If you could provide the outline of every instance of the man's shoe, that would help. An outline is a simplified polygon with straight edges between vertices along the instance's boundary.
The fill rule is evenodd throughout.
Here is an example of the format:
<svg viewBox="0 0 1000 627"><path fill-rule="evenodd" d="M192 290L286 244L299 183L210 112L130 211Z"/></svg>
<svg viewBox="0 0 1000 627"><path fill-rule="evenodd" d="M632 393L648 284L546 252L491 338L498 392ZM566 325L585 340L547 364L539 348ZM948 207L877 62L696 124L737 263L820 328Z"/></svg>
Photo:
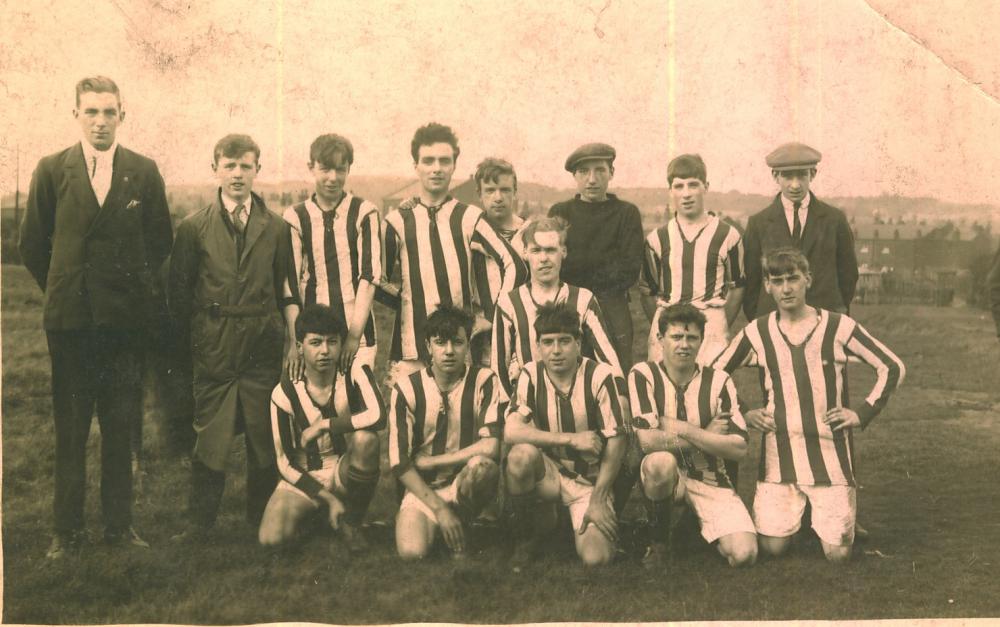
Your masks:
<svg viewBox="0 0 1000 627"><path fill-rule="evenodd" d="M82 532L75 532L70 534L58 534L53 535L51 542L46 552L46 559L56 560L61 559L69 552L79 550L83 542L84 536Z"/></svg>
<svg viewBox="0 0 1000 627"><path fill-rule="evenodd" d="M669 564L672 556L669 545L663 542L651 542L647 548L646 552L641 561L643 568L662 568Z"/></svg>
<svg viewBox="0 0 1000 627"><path fill-rule="evenodd" d="M855 525L855 542L865 542L869 540L870 536L869 531L860 524L856 522Z"/></svg>
<svg viewBox="0 0 1000 627"><path fill-rule="evenodd" d="M362 531L359 527L342 521L341 526L340 533L344 543L351 555L360 555L368 552L370 548L369 544Z"/></svg>
<svg viewBox="0 0 1000 627"><path fill-rule="evenodd" d="M134 528L131 526L123 531L106 531L104 538L105 543L111 546L127 545L132 547L150 549L150 544L140 537Z"/></svg>

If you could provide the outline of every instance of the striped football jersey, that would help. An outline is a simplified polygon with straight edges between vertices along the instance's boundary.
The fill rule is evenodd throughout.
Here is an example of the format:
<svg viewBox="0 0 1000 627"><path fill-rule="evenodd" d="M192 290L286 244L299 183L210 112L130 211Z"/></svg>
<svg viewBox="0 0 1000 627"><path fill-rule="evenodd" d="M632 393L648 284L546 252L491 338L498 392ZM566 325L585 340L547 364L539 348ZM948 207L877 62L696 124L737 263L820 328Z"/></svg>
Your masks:
<svg viewBox="0 0 1000 627"><path fill-rule="evenodd" d="M644 362L634 366L630 371L628 381L631 405L636 416L662 428L665 419L682 420L705 428L718 413L729 412L729 433L739 435L746 440L748 436L745 422L738 406L735 386L727 373L709 368L700 368L692 380L683 386L676 385L670 378L662 363ZM736 461L719 459L696 448L680 454L679 463L689 477L715 486L734 489L738 465Z"/></svg>
<svg viewBox="0 0 1000 627"><path fill-rule="evenodd" d="M778 326L778 312L773 312L750 323L737 335L712 365L731 373L743 363L755 363L762 368L768 409L773 415L777 431L764 433L759 479L766 482L808 485L855 485L853 441L851 428L834 431L822 421L828 409L847 406L845 366L849 357L856 356L876 370L876 382L863 403L853 408L858 414L863 428L883 409L892 393L903 381L905 368L901 360L853 319L845 315L819 309L818 323L807 338L797 346L788 341Z"/></svg>

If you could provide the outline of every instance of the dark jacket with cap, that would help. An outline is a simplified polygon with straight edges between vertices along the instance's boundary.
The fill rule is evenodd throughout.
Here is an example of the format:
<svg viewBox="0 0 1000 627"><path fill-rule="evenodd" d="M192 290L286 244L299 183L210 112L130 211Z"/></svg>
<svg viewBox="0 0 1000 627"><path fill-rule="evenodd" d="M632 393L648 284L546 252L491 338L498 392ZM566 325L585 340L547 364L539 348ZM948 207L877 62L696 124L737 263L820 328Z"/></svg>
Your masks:
<svg viewBox="0 0 1000 627"><path fill-rule="evenodd" d="M744 236L746 281L743 303L744 313L749 321L776 309L775 301L763 287L762 257L773 249L790 246L799 248L809 261L813 283L805 296L809 305L837 312L847 312L854 295L859 274L853 235L844 212L819 200L811 193L808 214L800 242L796 244L792 239L779 193L767 208L749 218Z"/></svg>
<svg viewBox="0 0 1000 627"><path fill-rule="evenodd" d="M570 200L558 203L549 210L548 216L563 218L571 225L566 239L568 254L562 265L561 276L562 280L572 285L586 288L597 294L609 292L625 292L637 281L643 260L644 238L639 210L634 204L621 200L613 194L608 194L606 201L594 203L582 201L579 195Z"/></svg>

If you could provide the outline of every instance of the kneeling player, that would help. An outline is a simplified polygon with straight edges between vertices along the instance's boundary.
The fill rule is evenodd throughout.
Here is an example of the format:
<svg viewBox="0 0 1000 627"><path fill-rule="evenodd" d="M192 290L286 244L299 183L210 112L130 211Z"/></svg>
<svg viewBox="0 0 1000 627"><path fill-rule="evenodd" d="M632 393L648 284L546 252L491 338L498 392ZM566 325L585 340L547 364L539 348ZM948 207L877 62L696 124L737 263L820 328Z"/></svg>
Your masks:
<svg viewBox="0 0 1000 627"><path fill-rule="evenodd" d="M295 322L297 343L304 364L304 379L292 382L286 375L272 392L271 417L278 469L283 477L267 504L259 530L259 542L264 545L278 545L291 539L302 519L321 505L326 504L331 527L340 530L351 552L361 552L367 547L357 528L375 492L379 476L379 443L377 431L384 427L387 413L369 366L357 360L349 375L338 374L341 353L347 331L346 323L327 306L308 305Z"/></svg>
<svg viewBox="0 0 1000 627"><path fill-rule="evenodd" d="M659 313L657 333L662 349L663 362L644 362L633 367L629 374L630 403L636 413L636 434L645 456L639 469L650 521L651 543L645 562L652 564L660 563L669 552L670 514L673 503L687 501L699 519L703 537L710 543L718 542L717 548L732 566L750 565L756 560L757 544L754 525L743 503L735 492L735 465L747 452L746 427L737 405L735 386L725 372L698 367L697 360L707 318L690 304L668 306Z"/></svg>
<svg viewBox="0 0 1000 627"><path fill-rule="evenodd" d="M406 559L422 558L429 552L439 528L446 543L456 556L464 555L465 539L463 520L469 521L497 496L499 469L496 461L499 456L498 417L506 402L506 395L492 370L465 365L474 318L461 309L441 305L426 321L424 328L431 365L400 380L393 387L390 403L389 459L393 472L405 488L396 523L396 542L399 555Z"/></svg>
<svg viewBox="0 0 1000 627"><path fill-rule="evenodd" d="M777 303L777 310L750 323L737 335L713 365L731 372L742 364L755 361L763 370L767 407L746 412L746 424L763 432L760 479L757 486L753 511L762 551L775 555L785 552L798 529L807 500L812 506L812 526L819 537L827 560L838 562L849 559L855 535L856 487L854 476L853 427L865 428L887 403L889 396L904 379L905 369L899 358L849 316L806 305L806 293L812 281L807 258L797 248L782 248L768 252L763 263L765 287ZM845 368L848 356L856 356L874 368L877 379L867 398L853 409L847 406Z"/></svg>
<svg viewBox="0 0 1000 627"><path fill-rule="evenodd" d="M610 367L581 356L581 330L579 313L566 303L539 306L534 327L540 360L526 364L520 372L504 431L505 441L512 445L506 461L506 484L513 510L516 537L521 541L514 554L513 563L518 566L529 560L542 534L552 528L556 521L555 503L560 502L569 509L577 552L586 565L599 565L609 562L614 555L618 534L617 520L612 505L611 491L625 451L625 438L619 434L622 424L622 412Z"/></svg>

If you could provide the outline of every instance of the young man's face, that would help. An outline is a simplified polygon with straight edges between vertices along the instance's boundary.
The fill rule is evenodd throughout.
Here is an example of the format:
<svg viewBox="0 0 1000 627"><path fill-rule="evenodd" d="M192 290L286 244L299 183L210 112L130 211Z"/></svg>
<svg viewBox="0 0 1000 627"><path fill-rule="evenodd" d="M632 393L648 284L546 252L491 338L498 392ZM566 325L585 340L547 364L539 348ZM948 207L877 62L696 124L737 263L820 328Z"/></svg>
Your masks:
<svg viewBox="0 0 1000 627"><path fill-rule="evenodd" d="M690 220L699 218L704 212L704 195L708 188L708 184L697 178L674 178L670 185L670 204L674 212Z"/></svg>
<svg viewBox="0 0 1000 627"><path fill-rule="evenodd" d="M588 202L601 202L606 200L608 187L613 175L609 162L605 159L589 159L579 163L574 172L574 176L581 199Z"/></svg>
<svg viewBox="0 0 1000 627"><path fill-rule="evenodd" d="M309 332L305 334L304 338L299 344L303 357L305 368L318 373L327 373L336 368L339 362L342 345L342 338L337 334L327 335Z"/></svg>
<svg viewBox="0 0 1000 627"><path fill-rule="evenodd" d="M74 117L81 126L85 140L97 150L102 151L107 150L114 144L117 128L124 118L124 113L121 109L118 95L108 92L84 92L79 95L79 104L73 112Z"/></svg>
<svg viewBox="0 0 1000 627"><path fill-rule="evenodd" d="M454 338L448 340L438 336L428 339L427 343L431 358L432 365L444 374L455 375L460 373L465 369L466 356L468 352L468 338L464 328L460 328Z"/></svg>
<svg viewBox="0 0 1000 627"><path fill-rule="evenodd" d="M675 367L687 367L694 363L703 340L702 333L696 325L691 323L669 323L660 338L664 361L667 365Z"/></svg>
<svg viewBox="0 0 1000 627"><path fill-rule="evenodd" d="M310 171L314 177L315 185L315 191L318 197L330 204L338 201L341 197L351 167L346 161L343 154L336 153L332 163L325 163L320 161L312 162L309 166Z"/></svg>
<svg viewBox="0 0 1000 627"><path fill-rule="evenodd" d="M480 181L480 199L489 221L495 224L504 223L509 220L516 206L516 186L513 175L507 174L502 174L497 176L495 181Z"/></svg>
<svg viewBox="0 0 1000 627"><path fill-rule="evenodd" d="M765 281L767 290L775 300L778 309L783 312L794 313L802 310L806 305L806 292L811 283L811 277L797 268L786 273L777 275L768 275Z"/></svg>
<svg viewBox="0 0 1000 627"><path fill-rule="evenodd" d="M548 284L558 282L561 270L561 265L566 255L566 246L561 243L559 233L554 231L536 231L531 241L525 246L525 257L533 280L541 283Z"/></svg>
<svg viewBox="0 0 1000 627"><path fill-rule="evenodd" d="M432 194L441 194L446 193L450 186L450 182L456 166L453 147L447 142L439 142L428 145L423 145L418 148L418 156L414 167L424 190Z"/></svg>
<svg viewBox="0 0 1000 627"><path fill-rule="evenodd" d="M781 195L792 202L801 202L808 196L812 175L811 170L789 170L774 173L774 178L780 189Z"/></svg>
<svg viewBox="0 0 1000 627"><path fill-rule="evenodd" d="M569 333L545 333L538 338L537 343L541 358L547 370L551 373L559 375L568 373L577 367L581 350L580 340Z"/></svg>
<svg viewBox="0 0 1000 627"><path fill-rule="evenodd" d="M249 198L252 188L253 182L260 167L254 151L248 151L239 157L227 157L221 154L213 167L214 171L224 194L235 201L242 202Z"/></svg>

